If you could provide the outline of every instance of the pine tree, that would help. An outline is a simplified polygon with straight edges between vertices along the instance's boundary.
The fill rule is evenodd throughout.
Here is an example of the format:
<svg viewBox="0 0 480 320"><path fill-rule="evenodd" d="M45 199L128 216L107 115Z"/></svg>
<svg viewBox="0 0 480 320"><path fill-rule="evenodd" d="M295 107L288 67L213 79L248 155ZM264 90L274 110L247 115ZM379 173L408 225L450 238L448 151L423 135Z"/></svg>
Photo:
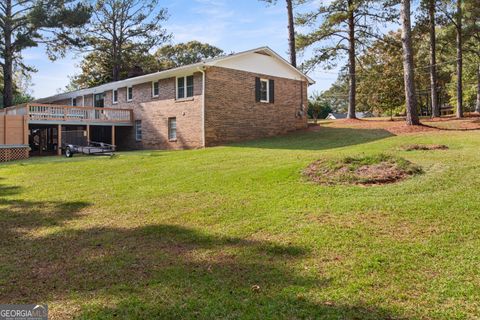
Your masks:
<svg viewBox="0 0 480 320"><path fill-rule="evenodd" d="M286 5L288 21L288 38L289 50L290 60L291 64L295 67L297 67L297 60L295 34L294 14L293 9L293 1L291 0L284 0L286 1ZM277 3L277 0L260 0L262 1L275 4Z"/></svg>
<svg viewBox="0 0 480 320"><path fill-rule="evenodd" d="M78 43L78 38L72 37L70 32L86 23L90 17L89 7L72 0L51 0L47 1L29 0L1 0L0 5L0 65L2 69L4 85L3 92L3 102L5 106L12 106L14 96L14 81L13 76L15 64L25 71L33 71L22 63L21 54L25 49L37 46L42 43L47 45L49 57L54 59L58 54L62 55L68 47Z"/></svg>
<svg viewBox="0 0 480 320"><path fill-rule="evenodd" d="M388 21L392 21L395 16L394 6L390 6L389 1L357 0L334 0L327 4L321 5L317 10L299 15L296 22L301 26L312 28L311 32L297 36L297 46L301 51L314 46L314 56L304 63L306 72L321 64L334 67L345 54L348 58L349 95L348 118L355 118L356 104L356 56L367 48L371 40L382 38L379 26Z"/></svg>
<svg viewBox="0 0 480 320"><path fill-rule="evenodd" d="M414 67L412 41L410 0L401 0L401 12L400 10L402 29L402 37L403 57L404 73L405 91L406 111L407 115L406 120L407 125L420 125L418 114L417 99L414 78Z"/></svg>

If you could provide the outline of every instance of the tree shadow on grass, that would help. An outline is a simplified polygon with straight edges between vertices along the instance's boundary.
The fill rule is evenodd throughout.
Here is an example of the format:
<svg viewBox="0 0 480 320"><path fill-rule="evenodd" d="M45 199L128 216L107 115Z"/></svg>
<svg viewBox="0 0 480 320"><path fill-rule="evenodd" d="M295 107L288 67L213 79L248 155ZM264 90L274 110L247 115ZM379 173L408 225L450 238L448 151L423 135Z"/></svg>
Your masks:
<svg viewBox="0 0 480 320"><path fill-rule="evenodd" d="M76 202L35 202L1 199L0 219L2 226L0 253L0 303L35 303L57 301L67 301L76 308L62 307L60 311L53 305L49 310L55 318L106 319L120 319L261 318L387 319L394 316L391 311L353 303L348 305L327 301L314 303L308 299L309 291L322 289L331 285L330 279L315 275L302 275L297 263L310 252L302 247L263 240L232 237L177 225L154 224L133 228L119 228L96 226L81 229L69 227L67 222L78 217L88 203ZM47 232L40 232L51 225Z"/></svg>
<svg viewBox="0 0 480 320"><path fill-rule="evenodd" d="M395 135L388 131L383 129L363 129L343 128L321 127L316 127L319 129L313 129L291 133L287 135L271 138L232 144L231 146L238 147L273 149L308 150L320 150L331 149L361 144L379 140L395 136Z"/></svg>

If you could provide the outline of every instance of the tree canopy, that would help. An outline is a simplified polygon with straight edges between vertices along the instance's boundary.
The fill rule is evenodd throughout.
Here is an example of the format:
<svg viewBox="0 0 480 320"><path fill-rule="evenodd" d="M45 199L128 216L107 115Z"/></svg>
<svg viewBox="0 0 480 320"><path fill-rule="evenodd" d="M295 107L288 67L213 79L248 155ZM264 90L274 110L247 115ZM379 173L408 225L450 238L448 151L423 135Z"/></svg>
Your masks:
<svg viewBox="0 0 480 320"><path fill-rule="evenodd" d="M166 45L158 49L154 54L128 48L124 51L123 60L119 70L119 80L128 78L132 70L137 69L141 70L145 74L169 69L202 61L202 60L217 57L224 54L223 50L205 43L194 41L185 43L181 43L174 45ZM93 51L85 56L80 65L81 72L71 78L70 83L66 89L68 91L91 87L114 81L111 71L113 67L113 62L109 52L99 51ZM128 45L133 47L133 44Z"/></svg>
<svg viewBox="0 0 480 320"><path fill-rule="evenodd" d="M24 74L35 70L24 64L22 58L22 53L25 49L42 44L46 45L49 58L54 59L59 55L63 55L68 48L79 43L80 39L74 34L76 30L85 24L90 16L90 7L75 0L51 0L47 1L31 0L2 0L0 4L0 64L3 76L3 102L6 107L14 104L14 71L18 70Z"/></svg>

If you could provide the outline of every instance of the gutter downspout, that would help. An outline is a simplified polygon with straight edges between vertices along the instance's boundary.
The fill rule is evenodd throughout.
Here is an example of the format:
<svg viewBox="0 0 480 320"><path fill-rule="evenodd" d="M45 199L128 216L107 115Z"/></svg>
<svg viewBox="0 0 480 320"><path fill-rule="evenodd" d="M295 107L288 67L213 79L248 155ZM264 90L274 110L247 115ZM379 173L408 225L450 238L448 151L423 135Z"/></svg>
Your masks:
<svg viewBox="0 0 480 320"><path fill-rule="evenodd" d="M202 145L204 149L206 147L205 134L205 90L206 86L205 81L206 77L205 70L205 66L203 66L198 68L198 71L202 73L202 120Z"/></svg>

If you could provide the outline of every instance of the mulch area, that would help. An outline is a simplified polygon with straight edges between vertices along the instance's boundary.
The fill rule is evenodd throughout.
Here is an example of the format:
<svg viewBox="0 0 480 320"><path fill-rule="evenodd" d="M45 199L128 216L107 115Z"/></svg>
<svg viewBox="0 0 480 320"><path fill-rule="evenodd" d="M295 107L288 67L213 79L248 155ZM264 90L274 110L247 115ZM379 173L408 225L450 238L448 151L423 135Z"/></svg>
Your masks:
<svg viewBox="0 0 480 320"><path fill-rule="evenodd" d="M476 114L467 114L465 118L459 119L450 116L446 117L430 119L421 119L422 125L409 126L405 124L405 120L400 118L396 118L392 120L388 119L342 119L330 121L319 126L311 126L309 130L314 131L318 131L322 125L326 124L330 127L355 128L362 129L382 129L396 135L437 131L457 131L480 130L480 115Z"/></svg>

